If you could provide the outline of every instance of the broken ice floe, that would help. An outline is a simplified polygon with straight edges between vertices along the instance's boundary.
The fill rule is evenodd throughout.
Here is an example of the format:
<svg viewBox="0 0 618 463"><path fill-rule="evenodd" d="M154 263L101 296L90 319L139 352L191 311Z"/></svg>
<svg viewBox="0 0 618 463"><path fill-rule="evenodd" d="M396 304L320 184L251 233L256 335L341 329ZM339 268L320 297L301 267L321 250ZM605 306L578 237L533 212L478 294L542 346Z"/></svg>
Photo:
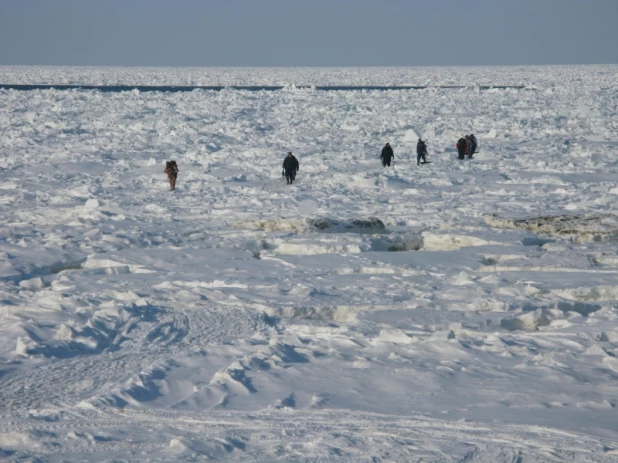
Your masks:
<svg viewBox="0 0 618 463"><path fill-rule="evenodd" d="M337 220L328 218L308 219L292 219L288 218L262 219L253 220L232 224L232 227L240 229L262 229L266 231L288 231L298 233L325 232L340 233L383 233L385 230L385 225L379 218L373 217L348 220Z"/></svg>
<svg viewBox="0 0 618 463"><path fill-rule="evenodd" d="M613 241L618 239L618 216L611 214L593 214L542 216L518 219L506 218L493 214L485 217L486 224L496 228L517 229L566 237L575 242L602 241Z"/></svg>
<svg viewBox="0 0 618 463"><path fill-rule="evenodd" d="M510 331L523 330L533 331L552 326L560 327L569 325L568 318L574 316L588 317L603 309L603 305L580 302L572 302L564 301L553 304L543 304L536 306L532 304L521 307L522 312L511 317L503 318L500 322L501 327ZM512 309L516 306L512 304Z"/></svg>
<svg viewBox="0 0 618 463"><path fill-rule="evenodd" d="M416 251L422 249L422 237L413 235L363 235L343 234L341 235L329 235L318 238L307 239L303 237L295 236L284 239L276 238L269 242L265 242L263 248L271 250L276 254L299 255L332 254L356 254L364 252L383 252ZM334 239L329 236L334 236Z"/></svg>
<svg viewBox="0 0 618 463"><path fill-rule="evenodd" d="M448 251L455 250L465 247L493 245L501 245L502 243L470 235L446 233L438 233L427 231L422 233L423 249L426 251Z"/></svg>

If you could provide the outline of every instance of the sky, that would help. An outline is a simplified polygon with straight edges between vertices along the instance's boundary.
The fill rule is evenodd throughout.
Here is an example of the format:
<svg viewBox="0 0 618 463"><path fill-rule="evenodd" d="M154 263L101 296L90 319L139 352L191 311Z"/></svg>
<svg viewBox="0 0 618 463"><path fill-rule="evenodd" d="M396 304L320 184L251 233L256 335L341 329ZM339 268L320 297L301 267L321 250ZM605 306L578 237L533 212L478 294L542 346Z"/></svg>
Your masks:
<svg viewBox="0 0 618 463"><path fill-rule="evenodd" d="M618 0L173 0L0 0L0 65L169 66L426 66L595 64L618 63Z"/></svg>

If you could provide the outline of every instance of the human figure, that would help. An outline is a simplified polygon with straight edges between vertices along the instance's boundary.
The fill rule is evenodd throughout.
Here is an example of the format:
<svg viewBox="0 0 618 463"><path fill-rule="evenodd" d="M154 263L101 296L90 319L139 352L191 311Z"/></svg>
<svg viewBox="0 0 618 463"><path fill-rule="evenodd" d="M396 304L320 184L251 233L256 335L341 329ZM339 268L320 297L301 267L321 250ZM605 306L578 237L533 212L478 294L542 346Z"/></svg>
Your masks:
<svg viewBox="0 0 618 463"><path fill-rule="evenodd" d="M177 164L175 160L171 160L166 162L166 167L163 173L167 174L170 186L170 190L173 191L175 190L175 185L177 177L179 170Z"/></svg>
<svg viewBox="0 0 618 463"><path fill-rule="evenodd" d="M471 151L470 153L471 143L469 135L467 135L465 136L466 148L465 153L469 159L470 158L472 157Z"/></svg>
<svg viewBox="0 0 618 463"><path fill-rule="evenodd" d="M476 152L477 146L478 146L476 136L475 138L474 134L470 134L469 138L471 146L469 152L470 153L469 156L472 157L472 155Z"/></svg>
<svg viewBox="0 0 618 463"><path fill-rule="evenodd" d="M416 149L417 151L417 165L420 165L421 158L423 161L423 163L427 163L427 158L426 160L427 152L427 147L425 141L419 138Z"/></svg>
<svg viewBox="0 0 618 463"><path fill-rule="evenodd" d="M289 151L288 154L284 160L282 166L283 170L282 172L282 176L285 176L287 184L292 184L295 178L297 171L299 171L299 163L296 157Z"/></svg>
<svg viewBox="0 0 618 463"><path fill-rule="evenodd" d="M381 152L381 156L380 156L382 163L383 167L389 166L390 168L391 163L391 159L395 158L394 157L394 152L392 148L389 143L386 143Z"/></svg>
<svg viewBox="0 0 618 463"><path fill-rule="evenodd" d="M458 140L456 146L458 153L458 157L460 160L465 159L466 147L466 141L463 137Z"/></svg>

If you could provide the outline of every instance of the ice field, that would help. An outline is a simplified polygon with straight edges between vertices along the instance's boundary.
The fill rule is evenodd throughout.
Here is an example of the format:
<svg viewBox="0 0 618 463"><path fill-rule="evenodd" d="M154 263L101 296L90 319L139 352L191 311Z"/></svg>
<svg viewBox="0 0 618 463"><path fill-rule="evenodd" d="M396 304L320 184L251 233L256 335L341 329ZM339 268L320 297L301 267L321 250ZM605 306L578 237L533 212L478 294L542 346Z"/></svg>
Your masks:
<svg viewBox="0 0 618 463"><path fill-rule="evenodd" d="M108 92L71 90L0 91L0 460L43 462L104 461L177 461L518 462L618 462L618 65L577 67L221 69L0 67L0 84L145 85L284 85L279 91ZM319 85L424 85L421 90L322 91L296 87ZM456 139L471 132L479 139L479 153L470 160L457 160ZM281 163L289 150L300 160L300 172L291 187L281 176ZM178 161L177 191L171 193L163 170L168 159ZM382 168L378 154L387 141L395 148L394 167ZM427 140L430 164L416 166L417 137ZM487 85L522 85L523 89L479 89ZM441 85L465 85L464 89L434 88Z"/></svg>

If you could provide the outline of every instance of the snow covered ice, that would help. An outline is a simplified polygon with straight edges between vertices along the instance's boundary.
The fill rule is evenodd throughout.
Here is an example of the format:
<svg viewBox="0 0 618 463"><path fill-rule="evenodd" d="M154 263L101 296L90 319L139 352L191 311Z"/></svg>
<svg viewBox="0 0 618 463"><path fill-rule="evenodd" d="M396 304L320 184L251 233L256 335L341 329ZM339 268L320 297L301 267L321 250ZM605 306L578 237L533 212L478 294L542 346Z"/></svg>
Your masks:
<svg viewBox="0 0 618 463"><path fill-rule="evenodd" d="M618 268L616 202L618 198L618 66L577 67L304 69L0 68L0 83L51 83L111 85L285 85L283 91L195 91L186 93L0 90L0 461L271 461L618 462ZM467 85L467 89L321 92L296 86L339 85L432 85ZM479 153L471 160L457 161L456 139L471 132L479 139ZM289 150L299 158L300 170L293 186L281 179L281 162ZM176 159L181 170L173 194L162 170L167 160ZM427 140L431 163L417 168L415 147L418 136ZM395 150L394 166L382 169L378 154L387 140ZM525 88L480 90L481 85L512 85Z"/></svg>

